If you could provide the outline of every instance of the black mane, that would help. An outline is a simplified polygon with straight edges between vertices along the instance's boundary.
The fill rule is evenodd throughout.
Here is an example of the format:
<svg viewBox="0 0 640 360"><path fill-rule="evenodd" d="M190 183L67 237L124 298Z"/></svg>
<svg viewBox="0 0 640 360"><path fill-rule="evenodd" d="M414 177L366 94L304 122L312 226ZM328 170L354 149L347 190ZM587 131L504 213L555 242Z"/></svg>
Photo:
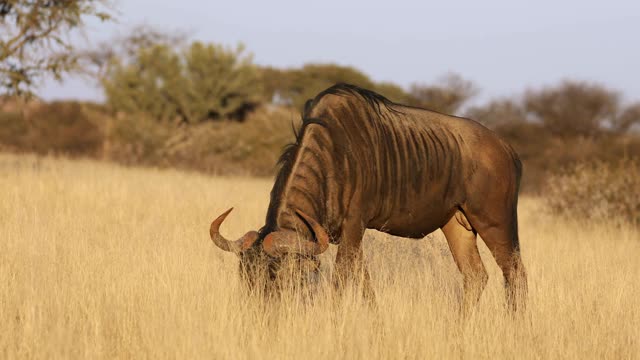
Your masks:
<svg viewBox="0 0 640 360"><path fill-rule="evenodd" d="M306 127L312 124L317 124L323 126L327 126L321 119L305 118L303 115L301 128L297 129L293 128L295 138L295 142L288 144L284 147L283 151L278 160L276 166L278 169L274 184L270 196L270 202L266 217L265 226L259 230L260 238L262 239L271 232L275 231L277 224L277 212L281 204L281 199L280 195L284 190L288 178L292 170Z"/></svg>
<svg viewBox="0 0 640 360"><path fill-rule="evenodd" d="M339 83L321 92L313 99L309 99L305 104L302 114L302 125L298 130L293 126L293 130L295 137L295 141L285 146L276 166L278 170L270 196L270 202L266 217L265 225L259 231L261 240L268 234L276 230L277 224L277 213L281 203L281 193L283 192L297 156L300 145L307 126L313 124L317 124L325 127L328 125L322 119L309 117L310 112L320 99L326 95L351 96L358 96L365 100L366 104L378 114L382 112L382 106L393 111L398 111L390 107L396 103L373 91L349 84L343 83Z"/></svg>
<svg viewBox="0 0 640 360"><path fill-rule="evenodd" d="M316 102L326 95L330 94L342 96L347 95L355 95L364 99L369 106L379 114L381 113L381 105L390 110L395 111L391 106L397 104L382 95L371 90L365 89L355 85L344 83L338 83L318 94L314 100Z"/></svg>

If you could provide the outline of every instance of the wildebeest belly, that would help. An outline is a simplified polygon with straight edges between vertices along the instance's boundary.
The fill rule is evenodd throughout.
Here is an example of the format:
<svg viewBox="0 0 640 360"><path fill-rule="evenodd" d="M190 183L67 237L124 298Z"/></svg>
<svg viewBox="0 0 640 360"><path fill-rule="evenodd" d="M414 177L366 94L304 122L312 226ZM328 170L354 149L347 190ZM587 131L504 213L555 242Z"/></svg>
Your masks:
<svg viewBox="0 0 640 360"><path fill-rule="evenodd" d="M454 204L444 204L425 201L421 202L415 201L415 204L407 204L391 211L385 216L380 216L370 222L366 227L374 229L396 236L420 239L433 232L444 225L450 218L457 208Z"/></svg>

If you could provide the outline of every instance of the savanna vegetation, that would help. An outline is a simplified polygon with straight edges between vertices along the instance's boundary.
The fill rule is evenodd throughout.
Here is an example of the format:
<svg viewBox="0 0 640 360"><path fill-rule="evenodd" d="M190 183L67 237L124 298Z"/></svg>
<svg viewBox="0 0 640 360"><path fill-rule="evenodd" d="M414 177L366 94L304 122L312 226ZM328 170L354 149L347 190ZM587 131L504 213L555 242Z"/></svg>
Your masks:
<svg viewBox="0 0 640 360"><path fill-rule="evenodd" d="M421 358L508 358L529 359L552 358L574 359L595 358L633 359L640 353L637 325L640 321L640 274L637 270L640 231L625 221L615 221L616 213L605 213L599 222L581 217L561 218L548 214L541 198L526 196L520 202L520 234L523 258L529 274L529 299L527 311L514 317L505 308L501 273L483 242L479 247L491 278L474 313L463 322L458 313L463 282L440 231L420 240L403 239L372 231L365 234L364 249L377 297L377 310L360 297L357 288L348 288L344 297L334 297L330 280L335 246L322 256L322 276L313 295L287 288L279 301L248 294L237 276L237 256L220 251L208 239L208 222L227 208L237 204L236 213L226 221L222 230L232 238L263 224L271 184L270 180L244 177L217 177L168 169L126 167L90 160L74 160L0 154L0 231L3 247L0 256L0 353L3 358L164 358L286 359L353 358L360 359Z"/></svg>
<svg viewBox="0 0 640 360"><path fill-rule="evenodd" d="M9 94L29 97L33 95L32 91L45 76L50 76L60 81L64 75L79 69L78 58L69 35L82 29L87 18L97 18L104 22L112 19L110 4L109 0L2 0L0 4L0 88Z"/></svg>
<svg viewBox="0 0 640 360"><path fill-rule="evenodd" d="M180 32L166 33L147 27L137 27L127 36L74 52L74 64L103 88L106 100L104 104L82 103L70 101L24 103L20 98L4 96L0 108L0 147L6 151L62 154L90 157L122 163L184 168L219 174L272 175L279 152L293 137L291 127L299 122L300 112L305 101L336 82L347 82L377 91L397 102L472 118L495 130L515 147L525 164L524 192L540 192L549 177L566 168L580 163L598 161L615 164L620 158L637 158L640 154L640 104L625 100L619 92L599 84L570 80L538 89L525 89L522 93L509 98L492 99L485 104L469 102L482 90L479 86L455 74L448 74L431 84L417 82L406 89L393 83L373 81L368 75L353 67L333 64L308 64L298 68L279 68L257 65L242 45L232 48L210 43L192 42Z"/></svg>
<svg viewBox="0 0 640 360"><path fill-rule="evenodd" d="M141 27L89 49L73 47L70 40L92 16L108 22L113 14L108 0L10 0L0 2L0 283L0 358L351 358L519 358L635 358L639 355L640 292L637 259L640 249L640 104L601 84L572 79L482 103L473 100L483 88L457 74L447 74L431 83L417 82L407 87L376 81L356 67L313 62L296 68L279 68L256 64L245 47L190 41L186 34ZM478 243L491 280L476 310L467 318L460 318L461 278L442 234L438 231L421 241L397 238L370 230L365 236L364 249L377 297L376 308L362 299L356 285L337 298L330 283L335 246L322 255L322 278L309 289L285 288L279 299L267 299L247 291L240 281L235 255L217 250L208 238L207 228L212 218L233 205L237 212L225 222L223 232L232 236L263 225L272 180L248 175L271 176L282 148L291 141L304 101L338 81L370 88L397 102L475 119L496 131L516 148L524 163L524 184L519 211L522 254L529 276L529 306L515 316L505 309L501 274L483 242ZM70 73L83 74L103 89L105 103L37 100L37 86L47 75L59 79Z"/></svg>

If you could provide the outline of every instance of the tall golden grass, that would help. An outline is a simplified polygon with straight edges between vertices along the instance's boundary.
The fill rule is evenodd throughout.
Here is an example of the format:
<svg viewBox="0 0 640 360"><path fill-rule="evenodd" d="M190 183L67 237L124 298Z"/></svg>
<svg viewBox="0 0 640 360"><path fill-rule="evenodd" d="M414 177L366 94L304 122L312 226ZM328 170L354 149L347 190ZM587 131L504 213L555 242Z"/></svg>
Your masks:
<svg viewBox="0 0 640 360"><path fill-rule="evenodd" d="M640 354L640 233L631 227L588 222L580 219L560 220L543 214L539 199L522 198L520 211L521 241L530 284L528 312L512 318L504 307L502 280L498 269L483 244L480 249L492 279L474 313L463 322L458 315L461 280L440 232L421 241L395 238L375 232L367 233L364 246L377 297L377 309L370 306L351 289L342 297L333 299L328 281L324 280L312 299L291 291L275 302L247 295L239 280L235 255L218 251L208 238L208 226L212 218L233 205L236 209L223 226L224 233L233 237L262 225L271 181L251 178L212 177L179 171L121 167L94 162L0 154L0 358L226 358L230 359L349 358L361 359L486 358L638 358ZM323 256L325 278L330 277L330 265L336 249Z"/></svg>

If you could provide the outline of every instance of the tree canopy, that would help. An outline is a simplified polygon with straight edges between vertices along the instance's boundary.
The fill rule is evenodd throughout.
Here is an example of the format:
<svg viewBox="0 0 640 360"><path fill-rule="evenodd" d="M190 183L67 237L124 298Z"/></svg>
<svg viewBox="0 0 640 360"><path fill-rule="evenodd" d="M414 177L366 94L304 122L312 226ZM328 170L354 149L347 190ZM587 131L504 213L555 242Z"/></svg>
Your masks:
<svg viewBox="0 0 640 360"><path fill-rule="evenodd" d="M108 103L115 111L122 111L130 113L145 113L161 121L177 121L191 123L226 118L242 119L246 112L261 102L262 90L257 68L253 65L251 56L244 53L244 47L240 45L234 49L224 47L220 45L196 42L182 49L175 49L168 45L161 43L139 48L133 57L126 59L115 56L111 59L102 78L102 83Z"/></svg>
<svg viewBox="0 0 640 360"><path fill-rule="evenodd" d="M0 62L0 88L9 95L31 95L34 87L46 76L50 76L59 81L62 75L77 68L77 58L72 51L73 47L70 40L70 31L83 28L84 18L95 17L103 21L111 19L111 15L107 12L108 8L107 0L5 0L0 3Z"/></svg>

